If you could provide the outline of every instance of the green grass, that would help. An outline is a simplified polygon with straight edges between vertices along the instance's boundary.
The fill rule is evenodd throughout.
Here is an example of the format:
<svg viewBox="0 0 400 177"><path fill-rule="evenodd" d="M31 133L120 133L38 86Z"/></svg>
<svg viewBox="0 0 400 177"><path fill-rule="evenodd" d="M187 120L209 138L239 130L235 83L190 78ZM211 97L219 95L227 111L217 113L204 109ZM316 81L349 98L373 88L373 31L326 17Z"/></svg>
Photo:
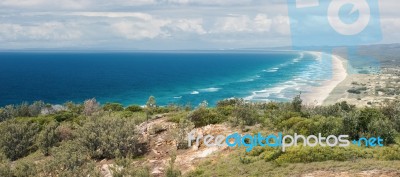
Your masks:
<svg viewBox="0 0 400 177"><path fill-rule="evenodd" d="M243 150L235 150L229 155L225 156L222 154L216 154L207 158L205 162L200 163L196 169L185 175L186 176L259 176L296 176L309 173L316 171L340 171L357 172L378 169L384 171L395 171L399 172L400 162L399 160L391 161L382 161L374 159L356 159L348 161L334 161L330 160L321 162L299 163L284 163L280 164L275 161L266 162L265 160L259 160L246 164L242 163L239 157L244 155Z"/></svg>

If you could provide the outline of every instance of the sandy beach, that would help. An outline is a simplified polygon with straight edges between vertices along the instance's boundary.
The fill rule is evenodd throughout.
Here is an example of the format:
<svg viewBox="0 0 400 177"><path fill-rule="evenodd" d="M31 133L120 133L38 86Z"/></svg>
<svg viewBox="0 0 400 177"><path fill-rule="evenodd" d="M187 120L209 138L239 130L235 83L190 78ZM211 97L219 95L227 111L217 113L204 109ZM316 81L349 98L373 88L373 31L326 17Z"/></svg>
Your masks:
<svg viewBox="0 0 400 177"><path fill-rule="evenodd" d="M324 104L324 102L330 95L330 94L335 88L337 86L343 81L345 80L348 75L346 68L347 64L347 63L346 59L336 55L332 55L332 72L333 74L331 79L323 82L321 86L316 87L312 87L310 91L309 92L302 95L303 103L310 105L320 105ZM322 55L322 53L320 52L310 52L314 55Z"/></svg>

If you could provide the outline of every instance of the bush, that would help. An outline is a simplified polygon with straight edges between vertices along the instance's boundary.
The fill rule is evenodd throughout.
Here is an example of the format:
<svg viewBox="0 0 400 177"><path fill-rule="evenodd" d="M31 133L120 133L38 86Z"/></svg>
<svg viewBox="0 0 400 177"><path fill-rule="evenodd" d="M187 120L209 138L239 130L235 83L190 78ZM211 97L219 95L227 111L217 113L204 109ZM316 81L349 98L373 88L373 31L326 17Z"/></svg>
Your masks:
<svg viewBox="0 0 400 177"><path fill-rule="evenodd" d="M11 167L10 163L5 154L0 152L0 176L5 177L13 176L11 169Z"/></svg>
<svg viewBox="0 0 400 177"><path fill-rule="evenodd" d="M0 108L0 121L5 121L5 120L17 117L35 117L39 115L40 115L41 111L46 105L41 101L37 101L30 105L26 102L21 103L23 104L17 105L8 105L3 108Z"/></svg>
<svg viewBox="0 0 400 177"><path fill-rule="evenodd" d="M170 112L170 108L168 107L156 107L153 109L153 113L158 114L169 113Z"/></svg>
<svg viewBox="0 0 400 177"><path fill-rule="evenodd" d="M217 106L215 107L219 108L220 107L231 106L235 107L237 105L242 105L244 104L244 100L243 99L235 98L233 99L228 99L222 100L217 102Z"/></svg>
<svg viewBox="0 0 400 177"><path fill-rule="evenodd" d="M385 104L387 105L382 108L382 112L385 116L389 118L389 119L393 124L394 128L399 132L400 132L400 101L396 101L394 102L388 102Z"/></svg>
<svg viewBox="0 0 400 177"><path fill-rule="evenodd" d="M21 160L15 163L14 169L12 169L13 175L13 176L22 177L37 176L37 166L33 161Z"/></svg>
<svg viewBox="0 0 400 177"><path fill-rule="evenodd" d="M344 114L354 110L355 109L355 105L349 105L347 102L343 101L344 102L337 103L333 105L324 106L320 106L308 108L305 110L305 114L307 114L311 116L314 115L321 115L327 117L333 116L336 117L340 117Z"/></svg>
<svg viewBox="0 0 400 177"><path fill-rule="evenodd" d="M343 121L343 127L344 133L349 134L351 138L356 139L363 137L370 137L372 136L377 137L379 136L383 138L385 144L389 144L394 142L394 137L396 133L395 128L394 130L393 124L390 120L377 109L373 108L364 108L359 111L355 111L345 115Z"/></svg>
<svg viewBox="0 0 400 177"><path fill-rule="evenodd" d="M231 122L233 126L244 125L254 125L261 122L259 118L259 116L256 109L249 104L245 104L236 106L233 112L233 119L231 119Z"/></svg>
<svg viewBox="0 0 400 177"><path fill-rule="evenodd" d="M60 142L61 139L57 131L58 125L58 123L56 123L52 122L44 128L45 129L41 131L38 137L38 144L37 142L40 151L45 155L49 155L50 151L51 148L55 145Z"/></svg>
<svg viewBox="0 0 400 177"><path fill-rule="evenodd" d="M235 106L227 105L225 106L219 106L217 107L217 111L221 114L225 116L229 116L233 114L235 108L233 107Z"/></svg>
<svg viewBox="0 0 400 177"><path fill-rule="evenodd" d="M141 107L137 105L130 105L132 106L127 106L129 107L125 108L125 111L136 112L142 112L144 109Z"/></svg>
<svg viewBox="0 0 400 177"><path fill-rule="evenodd" d="M171 160L170 159L169 164L166 171L166 177L177 177L181 176L181 172L179 170L175 169L174 164L176 159L176 155L172 155Z"/></svg>
<svg viewBox="0 0 400 177"><path fill-rule="evenodd" d="M132 159L128 158L116 158L115 160L115 164L110 165L110 169L113 177L123 177L127 176L134 177L150 177L150 170L148 167L144 167L138 168L134 167L134 162Z"/></svg>
<svg viewBox="0 0 400 177"><path fill-rule="evenodd" d="M192 130L194 128L194 124L188 120L186 119L181 119L178 125L177 130L176 128L173 132L173 137L174 137L176 141L177 149L185 149L189 148L188 145L188 135Z"/></svg>
<svg viewBox="0 0 400 177"><path fill-rule="evenodd" d="M335 148L317 146L313 147L295 146L296 147L291 147L286 151L276 158L275 160L278 164L287 163L305 163L325 161L332 160L339 161L343 161L350 160L356 158L373 158L373 153L368 151L364 151L364 152L357 147L353 146L344 148L345 147L333 147Z"/></svg>
<svg viewBox="0 0 400 177"><path fill-rule="evenodd" d="M123 111L124 109L122 105L123 104L115 103L107 103L103 106L103 110L106 111L114 111L112 112L119 111Z"/></svg>
<svg viewBox="0 0 400 177"><path fill-rule="evenodd" d="M11 120L1 123L0 128L0 147L2 151L9 159L14 160L25 156L36 150L37 146L35 144L37 136L40 130L40 126L38 124L24 121Z"/></svg>
<svg viewBox="0 0 400 177"><path fill-rule="evenodd" d="M167 128L162 126L161 124L153 124L150 128L149 133L152 135L158 134L162 132L167 130Z"/></svg>
<svg viewBox="0 0 400 177"><path fill-rule="evenodd" d="M82 114L82 113L84 109L84 105L80 104L76 104L72 102L68 102L63 105L67 108L67 110L76 115L78 115Z"/></svg>
<svg viewBox="0 0 400 177"><path fill-rule="evenodd" d="M43 168L43 172L45 176L66 176L64 177L71 176L98 176L100 175L96 169L95 165L90 159L87 149L77 142L73 141L70 141L63 144L59 147L52 149L52 153L53 157L49 162L47 162Z"/></svg>
<svg viewBox="0 0 400 177"><path fill-rule="evenodd" d="M195 127L199 127L204 126L211 124L215 124L223 122L224 118L213 109L203 107L199 107L199 108L190 113L188 117L190 121L191 121L194 123Z"/></svg>
<svg viewBox="0 0 400 177"><path fill-rule="evenodd" d="M124 157L130 155L135 156L144 153L146 149L143 146L138 139L138 134L136 131L136 126L134 120L130 119L125 119L110 117L112 118L102 117L94 117L88 119L82 127L78 131L80 136L79 140L83 146L87 148L92 158L98 159L102 159L106 158L111 159L119 156Z"/></svg>
<svg viewBox="0 0 400 177"><path fill-rule="evenodd" d="M76 117L74 115L74 114L68 111L62 111L60 112L59 112L54 115L54 119L58 122L61 122L71 120Z"/></svg>
<svg viewBox="0 0 400 177"><path fill-rule="evenodd" d="M366 91L368 89L365 87L360 87L356 88L352 88L346 91L349 93L355 94L359 94L363 91Z"/></svg>
<svg viewBox="0 0 400 177"><path fill-rule="evenodd" d="M181 111L183 112L174 113L169 116L168 121L171 122L178 123L182 120L187 119L187 118L189 114L189 113L185 111Z"/></svg>

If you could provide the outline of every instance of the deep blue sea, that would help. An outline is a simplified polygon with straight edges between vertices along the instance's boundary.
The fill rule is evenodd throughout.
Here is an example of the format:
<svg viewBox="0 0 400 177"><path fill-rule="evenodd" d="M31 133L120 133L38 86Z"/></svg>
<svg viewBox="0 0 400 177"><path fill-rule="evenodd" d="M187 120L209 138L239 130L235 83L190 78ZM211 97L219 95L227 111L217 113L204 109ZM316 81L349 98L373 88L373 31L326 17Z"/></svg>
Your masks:
<svg viewBox="0 0 400 177"><path fill-rule="evenodd" d="M189 103L194 106L205 100L212 106L219 100L235 97L243 98L253 101L285 101L290 100L301 91L306 93L308 86L316 86L322 80L330 79L331 73L331 60L306 52L234 51L187 51L183 52L47 52L0 52L0 106L11 104L18 104L24 101L32 102L38 100L53 104L61 104L67 101L81 102L90 98L95 98L103 104L107 102L119 102L125 105L135 104L144 105L150 95L154 95L159 105L166 105L172 103L183 105Z"/></svg>

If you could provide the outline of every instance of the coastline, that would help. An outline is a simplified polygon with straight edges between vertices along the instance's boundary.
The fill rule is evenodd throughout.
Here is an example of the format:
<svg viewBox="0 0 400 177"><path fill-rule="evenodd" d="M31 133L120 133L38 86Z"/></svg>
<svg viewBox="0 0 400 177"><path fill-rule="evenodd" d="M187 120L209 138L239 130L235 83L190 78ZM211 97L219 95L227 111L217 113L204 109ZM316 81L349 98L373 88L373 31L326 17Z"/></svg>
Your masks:
<svg viewBox="0 0 400 177"><path fill-rule="evenodd" d="M320 106L321 105L326 104L326 100L330 97L333 90L342 82L348 77L347 68L347 60L337 55L331 54L332 58L332 78L329 80L323 82L321 86L311 88L310 92L306 93L305 93L301 96L303 100L303 103L310 105ZM322 53L320 52L309 52L315 55L322 55Z"/></svg>

